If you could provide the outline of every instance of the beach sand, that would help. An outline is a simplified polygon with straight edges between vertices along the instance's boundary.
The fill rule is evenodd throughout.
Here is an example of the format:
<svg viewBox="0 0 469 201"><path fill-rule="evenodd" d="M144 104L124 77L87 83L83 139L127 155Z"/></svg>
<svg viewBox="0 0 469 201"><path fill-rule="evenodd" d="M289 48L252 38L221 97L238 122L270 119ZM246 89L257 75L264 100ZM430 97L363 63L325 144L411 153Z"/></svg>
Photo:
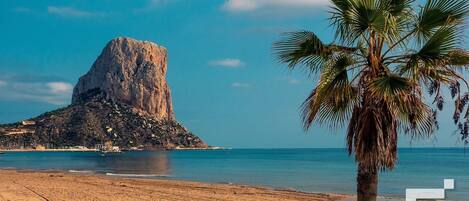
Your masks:
<svg viewBox="0 0 469 201"><path fill-rule="evenodd" d="M219 201L239 201L243 200L248 201L260 200L285 201L292 200L313 201L340 200L351 196L345 195L318 193L307 193L294 191L251 186L224 184L218 184L184 181L170 180L133 179L98 175L84 174L76 174L60 172L38 172L7 170L0 170L0 201L41 201L48 200L52 201L59 200L91 200L95 201L106 200L121 201L154 200L183 201L188 200Z"/></svg>

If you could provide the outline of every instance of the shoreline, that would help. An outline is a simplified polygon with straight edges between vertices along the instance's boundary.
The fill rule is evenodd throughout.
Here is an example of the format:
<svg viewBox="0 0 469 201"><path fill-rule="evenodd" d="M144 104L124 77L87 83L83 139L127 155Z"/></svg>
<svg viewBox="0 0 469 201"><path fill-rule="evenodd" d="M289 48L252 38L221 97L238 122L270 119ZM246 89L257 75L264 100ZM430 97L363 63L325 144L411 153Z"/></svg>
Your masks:
<svg viewBox="0 0 469 201"><path fill-rule="evenodd" d="M0 152L37 152L97 152L100 150L96 149L41 149L43 150L37 149L39 150L33 149L0 149Z"/></svg>
<svg viewBox="0 0 469 201"><path fill-rule="evenodd" d="M287 201L292 200L331 201L348 200L354 197L352 195L329 193L311 193L288 189L236 184L212 183L167 179L161 178L155 179L133 178L117 176L102 175L95 173L76 173L61 171L44 171L9 169L0 169L0 200L77 200L78 197L81 200L192 200L224 200L228 201L243 200L270 200Z"/></svg>
<svg viewBox="0 0 469 201"><path fill-rule="evenodd" d="M173 151L196 150L222 150L243 149L259 149L263 150L278 149L311 149L315 150L328 149L332 149L345 150L345 148L228 148L216 146L204 148L183 148L177 147L169 149L145 149L129 150L125 150L122 152L143 151ZM100 150L92 148L86 149L31 149L0 149L0 152L97 152ZM469 148L465 147L404 147L397 150L424 150L433 149L446 150L457 149L464 150Z"/></svg>
<svg viewBox="0 0 469 201"><path fill-rule="evenodd" d="M0 152L100 152L100 150L98 149L90 148L86 149L73 148L69 149L0 149ZM178 147L170 149L164 149L160 150L154 149L156 150L146 149L128 150L124 150L123 152L144 151L165 151L186 150L227 150L227 148L220 147L214 146L216 147L198 148L182 148Z"/></svg>

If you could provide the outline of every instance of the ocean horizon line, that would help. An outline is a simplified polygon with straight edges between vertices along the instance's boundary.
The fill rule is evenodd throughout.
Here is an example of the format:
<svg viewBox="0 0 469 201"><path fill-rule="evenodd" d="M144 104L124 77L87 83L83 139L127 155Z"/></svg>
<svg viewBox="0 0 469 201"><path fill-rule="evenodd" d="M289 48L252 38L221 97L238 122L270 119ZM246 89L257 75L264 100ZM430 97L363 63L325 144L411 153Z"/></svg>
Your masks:
<svg viewBox="0 0 469 201"><path fill-rule="evenodd" d="M226 149L230 149L243 150L243 149L248 150L256 149L260 150L265 149L265 150L282 149L319 149L332 149L337 150L342 149L346 150L348 148L332 147L222 147L224 148L220 150ZM443 146L441 147L429 147L423 146L425 147L399 147L398 150L401 149L464 149L469 148L469 146L467 147L456 147L458 146L450 147Z"/></svg>

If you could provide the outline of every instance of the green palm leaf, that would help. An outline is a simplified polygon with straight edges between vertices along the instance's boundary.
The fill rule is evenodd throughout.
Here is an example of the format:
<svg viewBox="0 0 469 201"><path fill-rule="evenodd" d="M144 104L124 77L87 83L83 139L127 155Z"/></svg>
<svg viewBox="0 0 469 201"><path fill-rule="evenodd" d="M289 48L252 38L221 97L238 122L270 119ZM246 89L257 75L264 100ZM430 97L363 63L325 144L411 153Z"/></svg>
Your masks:
<svg viewBox="0 0 469 201"><path fill-rule="evenodd" d="M356 50L355 48L351 48L332 44L328 45L323 43L314 33L306 31L301 31L299 32L294 32L286 33L283 40L279 41L275 43L273 48L277 55L279 60L282 62L288 63L289 68L294 68L298 64L303 64L308 68L310 72L317 72L322 69L324 63L332 56L334 52L352 52Z"/></svg>
<svg viewBox="0 0 469 201"><path fill-rule="evenodd" d="M416 31L420 39L427 38L431 36L435 29L442 26L455 25L461 24L464 20L469 12L469 1L453 0L428 0L418 16L418 20L415 26Z"/></svg>
<svg viewBox="0 0 469 201"><path fill-rule="evenodd" d="M357 89L349 81L347 73L347 68L355 64L356 63L351 56L344 54L335 57L329 61L321 73L321 76L317 86L303 104L303 111L302 116L304 124L304 128L308 129L317 118L319 123L329 123L334 126L340 125L345 122L350 115L354 105L357 103Z"/></svg>
<svg viewBox="0 0 469 201"><path fill-rule="evenodd" d="M418 59L424 62L429 63L434 63L445 58L449 53L458 48L461 43L460 31L457 27L453 26L445 26L438 29L426 42L422 47L415 55Z"/></svg>
<svg viewBox="0 0 469 201"><path fill-rule="evenodd" d="M403 94L411 92L413 85L409 80L405 78L395 74L391 74L389 75L384 75L377 78L369 85L369 89L373 97L374 96L375 97L384 99L386 101L392 101L395 97L399 97Z"/></svg>

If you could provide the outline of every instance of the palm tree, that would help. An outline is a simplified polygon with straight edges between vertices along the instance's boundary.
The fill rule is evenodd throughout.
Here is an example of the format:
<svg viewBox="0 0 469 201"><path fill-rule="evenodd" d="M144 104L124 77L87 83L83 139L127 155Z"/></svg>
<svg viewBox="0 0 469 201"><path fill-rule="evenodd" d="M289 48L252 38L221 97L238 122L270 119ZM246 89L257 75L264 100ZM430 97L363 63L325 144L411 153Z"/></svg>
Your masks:
<svg viewBox="0 0 469 201"><path fill-rule="evenodd" d="M465 0L428 0L424 5L416 6L414 0L332 0L329 22L335 30L335 38L333 43L324 43L313 32L303 31L286 33L282 39L274 44L274 49L280 61L288 64L290 70L300 65L313 75L320 74L317 84L303 104L302 117L306 131L315 122L333 127L341 127L348 123L346 138L349 154L354 154L357 165L357 195L359 201L376 201L378 176L379 171L393 170L397 159L397 143L398 133L405 133L415 138L431 136L438 127L436 116L438 111L442 109L444 102L443 88L448 86L455 103L455 110L453 118L463 142L467 143L469 130L469 112L465 113L464 117L460 117L469 99L469 94L462 92L460 88L469 86L462 74L469 62L469 54L462 49L463 27L465 19L469 12L469 3ZM434 99L426 103L425 98Z"/></svg>

